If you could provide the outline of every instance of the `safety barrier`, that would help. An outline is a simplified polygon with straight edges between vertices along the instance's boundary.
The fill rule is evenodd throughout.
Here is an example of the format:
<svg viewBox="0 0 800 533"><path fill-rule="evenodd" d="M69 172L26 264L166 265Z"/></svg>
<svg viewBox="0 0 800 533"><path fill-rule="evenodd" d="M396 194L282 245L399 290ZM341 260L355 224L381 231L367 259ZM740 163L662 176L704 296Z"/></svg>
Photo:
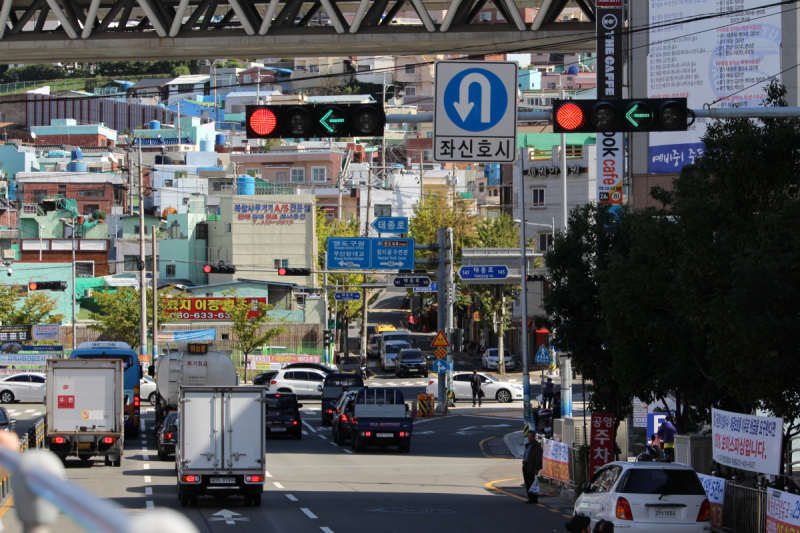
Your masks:
<svg viewBox="0 0 800 533"><path fill-rule="evenodd" d="M434 404L434 396L430 394L421 394L417 396L418 412L417 416L421 418L433 417L435 405Z"/></svg>
<svg viewBox="0 0 800 533"><path fill-rule="evenodd" d="M33 449L42 448L44 444L45 418L41 418L35 421L33 426L28 429L26 433L20 436L20 453ZM4 475L0 480L0 503L3 503L11 493L11 481L8 475Z"/></svg>

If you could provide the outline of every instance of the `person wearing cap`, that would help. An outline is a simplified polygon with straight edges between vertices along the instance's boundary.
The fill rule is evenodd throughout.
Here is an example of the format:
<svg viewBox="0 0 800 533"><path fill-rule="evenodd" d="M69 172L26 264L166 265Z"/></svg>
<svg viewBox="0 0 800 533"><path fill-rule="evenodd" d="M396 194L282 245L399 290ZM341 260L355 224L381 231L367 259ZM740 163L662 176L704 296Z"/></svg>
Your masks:
<svg viewBox="0 0 800 533"><path fill-rule="evenodd" d="M531 504L538 504L538 492L533 494L530 490L539 472L543 466L543 449L536 437L535 431L529 430L527 434L527 442L523 457L523 476L527 497L526 503Z"/></svg>
<svg viewBox="0 0 800 533"><path fill-rule="evenodd" d="M588 516L578 513L573 516L570 522L565 523L566 529L571 533L591 533L591 520Z"/></svg>

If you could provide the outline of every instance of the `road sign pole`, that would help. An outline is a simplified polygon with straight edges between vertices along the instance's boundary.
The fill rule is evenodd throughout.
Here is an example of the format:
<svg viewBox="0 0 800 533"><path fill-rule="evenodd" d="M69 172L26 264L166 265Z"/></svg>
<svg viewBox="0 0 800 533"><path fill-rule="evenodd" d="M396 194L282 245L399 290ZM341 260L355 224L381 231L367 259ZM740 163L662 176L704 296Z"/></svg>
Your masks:
<svg viewBox="0 0 800 533"><path fill-rule="evenodd" d="M327 288L328 284L328 277L327 273L323 275L323 291L324 313L324 320L323 318L324 326L324 330L329 330L329 313L328 292ZM330 364L330 346L325 346L323 342L325 362L325 366ZM335 339L335 332L334 337Z"/></svg>
<svg viewBox="0 0 800 533"><path fill-rule="evenodd" d="M437 228L437 240L439 244L439 261L437 273L438 282L437 301L437 329L443 329L446 319L445 307L446 297L446 289L447 285L446 281L445 258L445 240L446 230L443 228ZM445 374L438 374L438 397L437 412L443 414L447 405L446 386L447 378Z"/></svg>
<svg viewBox="0 0 800 533"><path fill-rule="evenodd" d="M448 407L454 407L453 397L452 393L453 389L453 328L454 318L453 313L455 302L453 238L453 232L452 228L447 228L445 234L446 264L446 330L447 339L450 345L448 348L447 363L448 368L447 375L447 389L448 397L447 401Z"/></svg>
<svg viewBox="0 0 800 533"><path fill-rule="evenodd" d="M525 210L524 192L525 190L524 148L519 148L520 171L522 187L520 197L520 238L521 260L521 327L522 335L521 340L523 371L523 412L525 421L530 427L531 411L530 384L528 342L528 328L527 321L528 317L527 304L527 268Z"/></svg>

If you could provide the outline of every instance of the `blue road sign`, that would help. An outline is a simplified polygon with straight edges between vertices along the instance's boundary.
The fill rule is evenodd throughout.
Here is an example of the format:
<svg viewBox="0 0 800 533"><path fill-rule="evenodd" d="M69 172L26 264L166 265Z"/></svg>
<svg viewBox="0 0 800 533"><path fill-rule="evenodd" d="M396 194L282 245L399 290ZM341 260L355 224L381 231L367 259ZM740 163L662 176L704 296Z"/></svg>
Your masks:
<svg viewBox="0 0 800 533"><path fill-rule="evenodd" d="M407 269L409 270L414 268L414 239L401 239L395 238L391 239L377 238L371 240L371 269Z"/></svg>
<svg viewBox="0 0 800 533"><path fill-rule="evenodd" d="M508 267L501 265L496 265L492 266L462 266L459 270L459 276L464 280L497 279L506 279L508 276Z"/></svg>
<svg viewBox="0 0 800 533"><path fill-rule="evenodd" d="M370 238L336 238L330 237L327 241L327 269L371 269L370 264ZM413 263L413 254L412 256L412 265Z"/></svg>
<svg viewBox="0 0 800 533"><path fill-rule="evenodd" d="M534 362L537 363L548 364L551 362L551 358L546 346L542 345L537 352L535 356Z"/></svg>
<svg viewBox="0 0 800 533"><path fill-rule="evenodd" d="M484 68L470 68L462 71L450 79L444 91L445 110L449 119L458 127L469 132L483 132L495 126L505 116L508 106L508 100L507 91L503 82L494 72Z"/></svg>
<svg viewBox="0 0 800 533"><path fill-rule="evenodd" d="M438 374L443 374L447 372L448 366L446 362L440 359L437 359L433 364L433 370Z"/></svg>
<svg viewBox="0 0 800 533"><path fill-rule="evenodd" d="M662 413L647 413L647 439L650 443L650 436L657 433L660 426L664 421L669 413L664 412Z"/></svg>
<svg viewBox="0 0 800 533"><path fill-rule="evenodd" d="M416 276L412 277L394 277L394 286L399 288L408 287L429 287L431 283L430 279L426 276Z"/></svg>
<svg viewBox="0 0 800 533"><path fill-rule="evenodd" d="M438 290L438 282L433 282L427 287L414 287L414 292L437 292Z"/></svg>
<svg viewBox="0 0 800 533"><path fill-rule="evenodd" d="M378 217L372 222L371 226L379 233L390 233L388 234L397 233L408 233L409 226L408 217Z"/></svg>
<svg viewBox="0 0 800 533"><path fill-rule="evenodd" d="M335 300L339 301L348 300L361 300L361 293L357 292L336 292L335 295Z"/></svg>

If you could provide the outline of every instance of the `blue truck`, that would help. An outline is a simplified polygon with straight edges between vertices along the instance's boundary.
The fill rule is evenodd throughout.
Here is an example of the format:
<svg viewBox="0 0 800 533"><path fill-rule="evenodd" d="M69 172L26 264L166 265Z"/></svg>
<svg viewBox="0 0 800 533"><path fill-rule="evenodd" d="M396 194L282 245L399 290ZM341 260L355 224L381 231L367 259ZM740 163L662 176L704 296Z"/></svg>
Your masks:
<svg viewBox="0 0 800 533"><path fill-rule="evenodd" d="M410 416L408 407L405 403L402 391L395 388L366 388L358 392L355 402L354 415L350 421L350 431L353 450L357 452L364 452L368 446L384 448L396 445L401 453L409 453L413 426L413 420Z"/></svg>

